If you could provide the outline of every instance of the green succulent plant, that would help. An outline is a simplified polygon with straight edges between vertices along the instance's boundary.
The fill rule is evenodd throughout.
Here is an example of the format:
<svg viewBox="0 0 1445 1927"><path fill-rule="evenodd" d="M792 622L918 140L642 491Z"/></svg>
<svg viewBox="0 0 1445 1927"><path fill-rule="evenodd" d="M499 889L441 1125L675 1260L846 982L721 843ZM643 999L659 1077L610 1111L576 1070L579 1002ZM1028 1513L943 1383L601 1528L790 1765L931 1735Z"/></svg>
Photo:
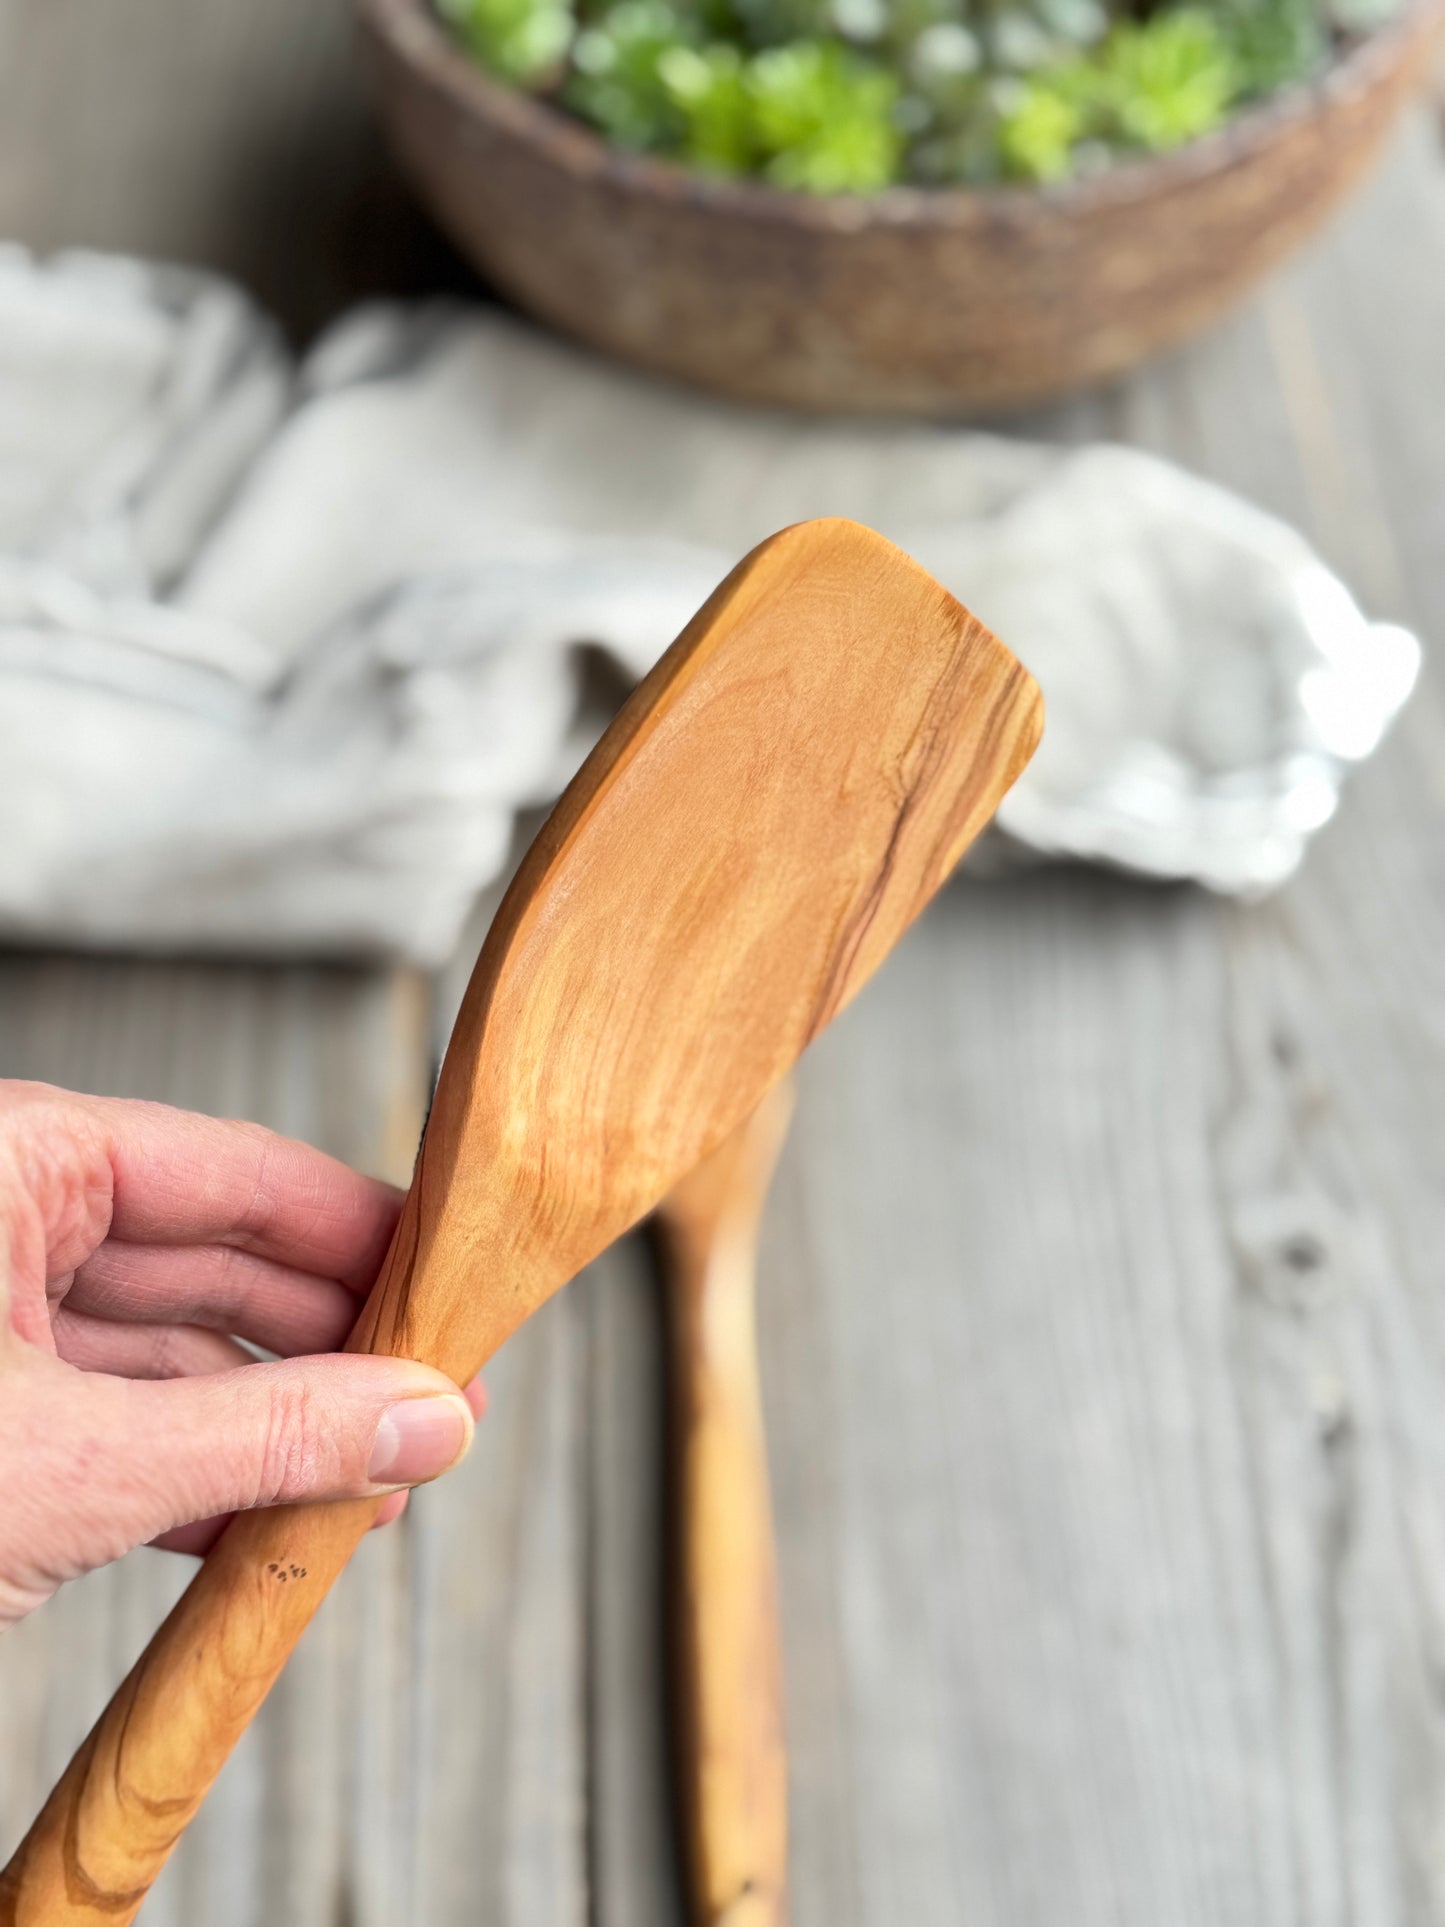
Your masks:
<svg viewBox="0 0 1445 1927"><path fill-rule="evenodd" d="M1403 0L436 0L462 42L498 78L555 100L618 145L671 157L703 172L763 178L782 188L817 193L870 194L896 183L1061 182L1134 154L1166 151L1211 132L1252 99L1317 76L1342 41L1375 30Z"/></svg>
<svg viewBox="0 0 1445 1927"><path fill-rule="evenodd" d="M837 42L796 42L760 53L749 63L747 86L759 148L765 156L765 172L777 185L822 193L878 191L898 178L904 136L892 117L901 90L897 76Z"/></svg>
<svg viewBox="0 0 1445 1927"><path fill-rule="evenodd" d="M523 86L558 72L575 35L575 16L570 0L441 0L441 10L479 61L503 79Z"/></svg>
<svg viewBox="0 0 1445 1927"><path fill-rule="evenodd" d="M1237 72L1229 41L1212 15L1197 6L1161 13L1140 24L1120 23L1093 52L1044 68L1029 81L1002 116L998 137L1006 171L1022 178L1044 181L1065 179L1073 172L1075 154L1086 142L1106 151L1166 151L1220 126L1238 92Z"/></svg>
<svg viewBox="0 0 1445 1927"><path fill-rule="evenodd" d="M677 151L685 135L686 117L662 75L667 56L694 48L698 38L690 16L662 0L621 0L619 4L577 34L572 47L572 70L562 94L566 104L620 145L631 148Z"/></svg>
<svg viewBox="0 0 1445 1927"><path fill-rule="evenodd" d="M703 171L731 175L746 174L757 162L758 152L744 56L734 44L719 41L700 48L680 44L670 48L659 63L659 78L683 126L678 151L682 158Z"/></svg>

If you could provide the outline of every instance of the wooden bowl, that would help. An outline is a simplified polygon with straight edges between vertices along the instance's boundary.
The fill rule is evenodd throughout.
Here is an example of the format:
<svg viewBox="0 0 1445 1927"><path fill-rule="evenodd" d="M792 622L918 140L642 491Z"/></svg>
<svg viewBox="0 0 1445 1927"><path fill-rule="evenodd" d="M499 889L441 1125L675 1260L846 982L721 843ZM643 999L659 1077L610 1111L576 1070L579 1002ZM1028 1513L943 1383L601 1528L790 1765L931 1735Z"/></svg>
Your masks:
<svg viewBox="0 0 1445 1927"><path fill-rule="evenodd" d="M894 189L873 197L815 197L700 177L672 164L620 151L554 108L491 81L454 42L425 0L357 0L379 74L383 116L401 161L441 224L491 282L544 321L625 361L739 398L811 409L949 415L1017 405L1108 378L1217 317L1321 222L1368 166L1431 52L1445 0L1417 0L1403 18L1340 60L1317 87L1287 91L1191 146L1062 188Z"/></svg>

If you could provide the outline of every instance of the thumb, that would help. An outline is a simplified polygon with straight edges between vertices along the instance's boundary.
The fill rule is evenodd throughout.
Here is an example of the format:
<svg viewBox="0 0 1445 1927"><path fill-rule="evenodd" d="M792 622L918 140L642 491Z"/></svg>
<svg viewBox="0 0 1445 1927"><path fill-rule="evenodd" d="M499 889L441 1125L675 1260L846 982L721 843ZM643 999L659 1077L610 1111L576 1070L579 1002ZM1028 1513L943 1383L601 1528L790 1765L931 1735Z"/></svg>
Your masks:
<svg viewBox="0 0 1445 1927"><path fill-rule="evenodd" d="M424 1482L461 1459L473 1436L473 1416L460 1390L441 1373L409 1361L367 1356L331 1355L244 1366L225 1373L160 1381L135 1381L81 1372L51 1357L31 1352L22 1370L8 1372L0 1424L0 1467L24 1468L24 1479L9 1480L0 1514L0 1622L64 1582L176 1527L221 1513L281 1503L366 1496Z"/></svg>

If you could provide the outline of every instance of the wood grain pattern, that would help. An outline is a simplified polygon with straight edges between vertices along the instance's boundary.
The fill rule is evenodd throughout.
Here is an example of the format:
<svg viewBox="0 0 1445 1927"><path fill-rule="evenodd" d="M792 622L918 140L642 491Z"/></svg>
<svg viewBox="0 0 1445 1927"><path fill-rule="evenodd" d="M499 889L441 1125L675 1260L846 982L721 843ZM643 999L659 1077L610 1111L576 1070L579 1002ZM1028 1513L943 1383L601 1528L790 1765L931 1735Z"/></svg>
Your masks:
<svg viewBox="0 0 1445 1927"><path fill-rule="evenodd" d="M785 1083L699 1167L668 1193L655 1218L667 1268L674 1445L673 1461L678 1760L694 1922L700 1927L781 1927L787 1917L787 1778L776 1561L756 1337L755 1266L762 1211L794 1103Z"/></svg>
<svg viewBox="0 0 1445 1927"><path fill-rule="evenodd" d="M350 1345L419 1358L464 1381L561 1285L645 1212L757 1105L812 1037L850 1000L950 872L1033 750L1042 723L1037 689L1008 651L907 557L866 529L832 520L801 525L769 540L735 569L629 700L540 832L497 913L463 1002L398 1230ZM82 1748L0 1882L4 1925L129 1918L375 1513L377 1500L245 1514L228 1529Z"/></svg>

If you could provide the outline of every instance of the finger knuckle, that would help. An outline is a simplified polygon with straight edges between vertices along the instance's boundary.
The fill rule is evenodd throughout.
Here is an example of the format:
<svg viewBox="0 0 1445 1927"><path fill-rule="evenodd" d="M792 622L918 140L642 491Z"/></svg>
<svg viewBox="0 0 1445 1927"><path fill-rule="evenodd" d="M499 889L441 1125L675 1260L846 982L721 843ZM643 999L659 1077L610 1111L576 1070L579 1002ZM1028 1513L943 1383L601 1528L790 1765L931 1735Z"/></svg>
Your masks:
<svg viewBox="0 0 1445 1927"><path fill-rule="evenodd" d="M159 1326L151 1332L146 1343L143 1376L153 1379L168 1379L186 1376L188 1370L183 1334L175 1327Z"/></svg>
<svg viewBox="0 0 1445 1927"><path fill-rule="evenodd" d="M307 1384L287 1381L272 1385L267 1402L257 1470L258 1487L255 1504L265 1505L308 1494L329 1483L329 1475L334 1455L325 1405Z"/></svg>

